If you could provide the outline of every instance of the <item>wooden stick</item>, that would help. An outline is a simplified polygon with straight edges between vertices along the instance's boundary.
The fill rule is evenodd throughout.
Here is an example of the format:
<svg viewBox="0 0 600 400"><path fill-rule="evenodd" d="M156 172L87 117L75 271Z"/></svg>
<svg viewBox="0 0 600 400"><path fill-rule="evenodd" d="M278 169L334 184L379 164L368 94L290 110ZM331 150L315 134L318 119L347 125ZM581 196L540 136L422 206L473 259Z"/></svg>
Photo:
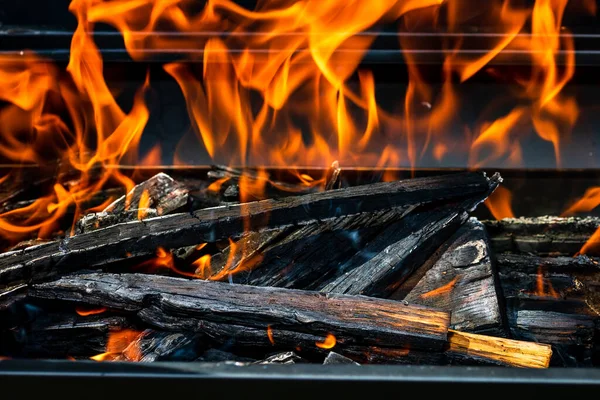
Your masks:
<svg viewBox="0 0 600 400"><path fill-rule="evenodd" d="M404 181L379 183L298 196L204 209L188 214L177 214L124 223L67 238L62 240L0 255L0 289L29 281L38 281L84 267L91 268L126 259L130 257L152 255L160 245L165 248L177 248L239 236L242 232L310 222L315 220L398 207L404 208L407 212L420 205L453 200L488 193L502 181L498 174L489 179L482 173L473 172L438 177L411 179Z"/></svg>
<svg viewBox="0 0 600 400"><path fill-rule="evenodd" d="M505 336L506 332L503 326L501 311L498 300L496 276L493 271L489 245L483 225L472 217L426 261L390 298L406 301L411 304L424 305L441 309L451 313L451 327L460 331L483 333L498 336Z"/></svg>
<svg viewBox="0 0 600 400"><path fill-rule="evenodd" d="M57 281L35 285L30 290L30 295L39 298L80 302L137 313L148 323L153 323L153 315L181 318L194 318L209 323L242 325L251 328L257 328L267 332L267 328L282 328L291 332L308 333L325 337L331 333L342 343L403 347L432 350L441 349L446 341L449 318L447 313L419 306L406 306L401 302L357 296L319 294L312 292L288 289L250 286L140 274L83 274L62 278Z"/></svg>
<svg viewBox="0 0 600 400"><path fill-rule="evenodd" d="M448 347L445 354L451 359L457 360L468 358L469 360L478 359L485 363L495 362L499 365L503 365L516 367L537 368L548 368L552 354L552 349L550 345L494 337L450 330L448 337Z"/></svg>

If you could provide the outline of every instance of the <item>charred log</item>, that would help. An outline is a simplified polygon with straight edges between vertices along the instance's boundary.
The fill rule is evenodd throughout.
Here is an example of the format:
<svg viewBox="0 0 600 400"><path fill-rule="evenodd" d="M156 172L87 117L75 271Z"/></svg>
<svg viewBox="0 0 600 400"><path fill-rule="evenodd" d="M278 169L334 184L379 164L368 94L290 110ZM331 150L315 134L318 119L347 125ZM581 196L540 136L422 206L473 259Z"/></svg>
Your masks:
<svg viewBox="0 0 600 400"><path fill-rule="evenodd" d="M190 281L185 279L137 274L86 274L62 278L57 281L33 286L29 294L37 298L83 302L138 314L141 319L154 326L161 325L157 320L165 316L188 320L195 319L199 321L198 332L207 331L202 325L211 324L218 328L230 324L263 330L262 335L266 337L267 328L282 328L292 333L308 333L324 337L332 333L340 343L404 347L433 350L440 349L445 343L449 317L446 313L420 306L405 306L401 302L357 296L317 294L313 292L276 288L246 286L207 281ZM222 332L226 338L229 332Z"/></svg>

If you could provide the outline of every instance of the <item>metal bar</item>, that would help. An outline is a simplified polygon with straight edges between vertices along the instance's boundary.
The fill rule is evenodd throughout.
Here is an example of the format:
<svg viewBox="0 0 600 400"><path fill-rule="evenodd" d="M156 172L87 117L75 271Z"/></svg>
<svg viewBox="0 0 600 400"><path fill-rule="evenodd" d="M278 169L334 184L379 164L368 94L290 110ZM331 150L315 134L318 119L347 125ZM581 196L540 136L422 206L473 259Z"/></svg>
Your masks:
<svg viewBox="0 0 600 400"><path fill-rule="evenodd" d="M493 393L503 396L545 395L560 396L576 393L580 396L600 390L600 369L559 369L533 370L487 367L441 367L377 365L364 366L332 365L327 366L303 364L291 365L237 366L229 364L197 363L155 363L151 364L99 363L84 361L0 361L0 386L4 396L23 394L37 385L43 388L45 396L75 393L88 395L98 393L112 396L122 394L128 386L136 396L154 396L162 390L167 390L170 396L202 393L203 397L213 395L221 398L241 394L246 398L257 395L261 398L283 398L300 396L323 397L335 393L335 398L356 398L359 393L364 400L364 390L374 390L378 393L409 393L404 390L418 390L419 396L437 395L441 389L464 398L480 398L482 393Z"/></svg>

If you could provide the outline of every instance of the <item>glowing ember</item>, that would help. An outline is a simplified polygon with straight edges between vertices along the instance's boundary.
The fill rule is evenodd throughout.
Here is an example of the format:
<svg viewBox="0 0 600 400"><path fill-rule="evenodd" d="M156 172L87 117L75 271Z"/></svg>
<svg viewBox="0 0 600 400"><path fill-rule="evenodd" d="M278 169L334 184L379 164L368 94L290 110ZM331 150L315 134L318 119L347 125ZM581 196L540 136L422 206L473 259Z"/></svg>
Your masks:
<svg viewBox="0 0 600 400"><path fill-rule="evenodd" d="M458 280L458 277L456 277L446 284L440 287L425 293L422 294L418 297L425 299L433 297L450 294L451 292Z"/></svg>
<svg viewBox="0 0 600 400"><path fill-rule="evenodd" d="M329 349L333 348L336 344L336 338L333 334L328 334L325 339L321 342L316 342L315 345L320 348L325 349Z"/></svg>
<svg viewBox="0 0 600 400"><path fill-rule="evenodd" d="M138 361L141 359L141 355L139 347L137 344L137 340L142 334L142 332L133 330L121 330L123 331L110 332L108 338L105 352L89 358L96 361L109 361L117 359L119 356L124 355L129 361Z"/></svg>
<svg viewBox="0 0 600 400"><path fill-rule="evenodd" d="M267 328L267 336L269 340L269 342L273 345L275 345L275 341L274 340L272 328L269 325Z"/></svg>
<svg viewBox="0 0 600 400"><path fill-rule="evenodd" d="M150 205L150 198L149 194L147 190L144 190L140 198L138 208L138 217L137 215L138 220L141 220L145 218L147 214L147 209Z"/></svg>
<svg viewBox="0 0 600 400"><path fill-rule="evenodd" d="M89 309L91 308L76 307L76 313L81 316L86 316L95 315L103 313L107 311L107 307L93 308Z"/></svg>

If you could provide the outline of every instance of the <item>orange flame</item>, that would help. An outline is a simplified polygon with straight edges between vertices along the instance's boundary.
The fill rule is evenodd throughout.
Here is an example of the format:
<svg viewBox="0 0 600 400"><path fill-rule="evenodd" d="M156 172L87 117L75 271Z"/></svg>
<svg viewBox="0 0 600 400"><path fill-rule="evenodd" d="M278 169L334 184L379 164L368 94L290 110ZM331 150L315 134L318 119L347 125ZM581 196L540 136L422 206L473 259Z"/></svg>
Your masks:
<svg viewBox="0 0 600 400"><path fill-rule="evenodd" d="M537 272L536 287L535 295L543 297L548 297L559 298L559 296L552 286L550 281L546 280L543 275L543 271L540 265ZM544 288L547 287L547 290Z"/></svg>
<svg viewBox="0 0 600 400"><path fill-rule="evenodd" d="M141 194L138 207L138 217L137 215L138 220L141 220L145 218L147 214L147 209L149 208L151 201L149 193L146 189Z"/></svg>
<svg viewBox="0 0 600 400"><path fill-rule="evenodd" d="M583 196L577 200L567 209L563 212L561 216L565 217L574 215L581 212L589 212L595 209L600 203L600 187L594 187L587 189ZM597 254L600 248L600 226L599 229L594 232L582 247L577 254Z"/></svg>
<svg viewBox="0 0 600 400"><path fill-rule="evenodd" d="M443 295L447 295L451 293L454 287L458 280L458 277L456 277L446 284L440 287L425 293L421 294L419 297L423 299L426 299Z"/></svg>
<svg viewBox="0 0 600 400"><path fill-rule="evenodd" d="M577 213L582 212L589 212L596 208L600 203L600 187L593 187L586 190L585 194L566 210L562 214L562 216L571 216Z"/></svg>
<svg viewBox="0 0 600 400"><path fill-rule="evenodd" d="M512 200L512 193L507 189L503 187L498 187L488 198L484 203L495 218L499 220L506 218L514 218L515 216L511 206Z"/></svg>
<svg viewBox="0 0 600 400"><path fill-rule="evenodd" d="M275 345L274 337L273 336L273 332L271 326L267 326L267 336L269 340L269 342L273 345Z"/></svg>
<svg viewBox="0 0 600 400"><path fill-rule="evenodd" d="M66 72L30 52L0 58L0 156L13 163L57 164L60 172L77 171L73 185L59 180L31 205L0 214L0 236L13 242L32 237L47 238L54 235L72 209L76 221L84 211L82 203L109 185L122 185L128 194L134 185L132 178L118 170L117 165L159 165L162 157L160 146L155 146L139 161L138 147L150 115L145 99L152 78L148 72L128 112L119 105L116 93L121 89L105 80L104 61L93 38L96 24L109 24L121 32L126 49L136 62L167 54L173 61L163 67L181 89L197 140L215 162L244 166L259 165L259 177L242 176L239 183L242 202L263 198L269 179L263 166L328 166L336 159L341 165L385 168L384 181L398 178L391 167L416 166L420 157L427 155L441 163L457 153L469 155L469 166L482 167L492 163L523 165L524 153L520 143L527 133L535 131L553 152L557 166L561 166L561 148L579 115L578 103L564 91L575 70L573 35L561 25L568 0L537 0L530 6L504 0L483 3L475 0L354 0L321 2L301 0L262 1L250 10L231 0L209 0L194 8L188 0L72 0L68 8L78 20ZM377 35L365 32L393 22L399 26L399 41L408 70L408 84L400 103L382 108L373 72L363 68L362 61ZM484 73L509 84L515 95L494 105L482 115L476 128L462 124L460 141L448 134L449 127L460 122L461 97L456 84ZM438 43L443 60L438 72L441 82L430 82L422 67L422 50ZM512 57L529 64L526 72L488 68L492 60L504 61ZM595 2L584 0L572 8L593 14L597 10ZM300 185L322 188L324 180L299 176ZM466 23L476 29L492 27L495 33L465 34ZM491 210L497 218L513 215L506 205ZM217 192L225 180L213 183L208 190ZM204 273L208 261L205 257L199 273ZM189 61L201 61L201 69ZM181 141L178 151L188 147ZM178 153L173 160L185 160ZM147 216L139 210L139 219Z"/></svg>
<svg viewBox="0 0 600 400"><path fill-rule="evenodd" d="M77 307L76 309L76 313L81 316L86 316L95 315L103 313L107 311L107 307L93 308L89 308Z"/></svg>
<svg viewBox="0 0 600 400"><path fill-rule="evenodd" d="M600 251L600 228L595 231L582 247L576 255L583 254L598 254Z"/></svg>
<svg viewBox="0 0 600 400"><path fill-rule="evenodd" d="M141 358L141 351L137 342L143 332L132 330L123 330L121 331L110 332L108 338L106 348L106 352L90 357L90 359L97 361L111 361L117 359L120 355L124 355L129 361L139 361Z"/></svg>
<svg viewBox="0 0 600 400"><path fill-rule="evenodd" d="M320 348L325 349L329 349L333 348L336 344L336 337L332 334L328 334L322 342L316 342L315 345Z"/></svg>

